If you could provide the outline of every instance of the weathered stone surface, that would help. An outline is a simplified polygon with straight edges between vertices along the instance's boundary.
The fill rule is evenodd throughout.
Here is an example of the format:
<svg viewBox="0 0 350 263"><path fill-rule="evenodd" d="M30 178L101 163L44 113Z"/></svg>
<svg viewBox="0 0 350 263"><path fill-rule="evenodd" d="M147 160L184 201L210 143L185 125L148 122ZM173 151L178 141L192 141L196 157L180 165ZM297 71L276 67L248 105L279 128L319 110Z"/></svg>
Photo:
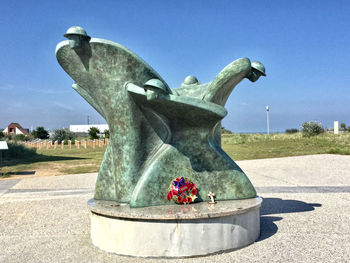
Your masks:
<svg viewBox="0 0 350 263"><path fill-rule="evenodd" d="M154 70L135 54L117 43L100 39L88 39L84 36L69 35L70 40L59 43L56 49L56 55L59 63L75 82L73 88L95 108L106 120L110 128L110 141L100 168L95 190L95 199L112 200L123 203L130 203L130 207L142 207L168 204L167 195L169 185L173 178L184 176L196 183L203 194L199 200L208 200L206 193L210 191L215 192L217 200L242 199L256 197L256 191L245 174L231 158L220 147L220 122L227 113L223 107L234 86L245 78L255 81L264 73L261 68L255 69L249 59L240 59L233 62L221 71L213 82L200 85L198 80L192 76L187 77L181 87L171 90L166 83ZM150 86L144 86L147 81Z"/></svg>
<svg viewBox="0 0 350 263"><path fill-rule="evenodd" d="M218 202L215 204L209 204L209 202L202 202L184 206L174 204L163 206L146 207L135 209L126 204L119 204L114 201L107 201L90 199L88 202L89 209L94 213L116 218L121 218L145 220L182 220L214 218L242 214L260 207L263 201L261 197L257 196L258 197L241 200L230 200Z"/></svg>
<svg viewBox="0 0 350 263"><path fill-rule="evenodd" d="M186 206L178 205L133 209L127 205L115 207L114 202L106 201L96 201L90 200L89 205L91 212L91 238L94 245L109 252L125 255L144 257L183 257L205 255L239 248L249 245L259 237L260 231L260 219L259 208L263 199L258 197L251 199L219 202L213 206L205 202Z"/></svg>

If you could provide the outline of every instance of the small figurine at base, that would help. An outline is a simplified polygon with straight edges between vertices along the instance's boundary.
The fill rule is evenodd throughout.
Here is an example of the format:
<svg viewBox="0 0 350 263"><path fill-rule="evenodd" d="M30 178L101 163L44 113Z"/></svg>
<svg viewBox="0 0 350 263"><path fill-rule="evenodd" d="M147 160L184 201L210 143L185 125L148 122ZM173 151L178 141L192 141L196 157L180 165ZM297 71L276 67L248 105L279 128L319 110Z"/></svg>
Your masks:
<svg viewBox="0 0 350 263"><path fill-rule="evenodd" d="M214 200L215 194L211 192L210 193L209 191L208 196L211 200L211 201L207 203L211 204L215 204L218 203Z"/></svg>

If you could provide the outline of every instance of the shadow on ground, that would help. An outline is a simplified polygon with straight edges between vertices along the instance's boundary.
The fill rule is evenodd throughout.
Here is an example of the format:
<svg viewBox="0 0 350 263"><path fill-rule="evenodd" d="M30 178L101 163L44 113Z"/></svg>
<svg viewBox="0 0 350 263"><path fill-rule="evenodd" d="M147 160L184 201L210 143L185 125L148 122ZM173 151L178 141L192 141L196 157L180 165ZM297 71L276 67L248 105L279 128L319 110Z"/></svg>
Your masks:
<svg viewBox="0 0 350 263"><path fill-rule="evenodd" d="M307 212L315 210L315 207L321 207L322 205L318 203L307 203L302 201L296 200L284 200L280 198L264 198L263 203L261 209L261 216L260 221L261 233L259 239L256 241L258 242L268 238L275 234L278 230L278 226L274 223L283 219L283 217L275 216L271 216L269 215L288 213L292 213Z"/></svg>
<svg viewBox="0 0 350 263"><path fill-rule="evenodd" d="M88 158L75 157L63 156L52 156L37 154L35 152L35 154L21 158L7 158L3 161L2 166L14 166L20 164L30 164L38 162L47 162L56 161L75 160L83 160Z"/></svg>
<svg viewBox="0 0 350 263"><path fill-rule="evenodd" d="M33 175L37 172L35 171L23 171L19 172L9 172L6 174L10 176L13 175Z"/></svg>
<svg viewBox="0 0 350 263"><path fill-rule="evenodd" d="M20 164L29 164L39 162L62 161L68 160L72 160L87 159L85 158L78 157L62 156L54 156L48 155L38 154L34 148L30 148L26 147L22 144L10 142L8 142L8 150L4 151L3 156L3 161L2 166L12 166Z"/></svg>

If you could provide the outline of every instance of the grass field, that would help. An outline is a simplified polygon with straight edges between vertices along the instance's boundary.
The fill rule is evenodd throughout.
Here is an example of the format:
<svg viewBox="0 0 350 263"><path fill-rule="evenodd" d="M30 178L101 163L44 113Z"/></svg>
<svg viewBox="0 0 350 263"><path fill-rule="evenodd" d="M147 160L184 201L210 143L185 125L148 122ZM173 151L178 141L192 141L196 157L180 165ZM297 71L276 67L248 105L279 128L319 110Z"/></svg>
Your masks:
<svg viewBox="0 0 350 263"><path fill-rule="evenodd" d="M89 148L85 149L81 147L80 149L73 148L71 149L59 149L61 148L53 149L46 149L36 150L25 147L22 153L18 154L18 158L3 158L2 173L6 174L2 177L14 177L18 176L23 177L28 177L33 175L40 176L53 175L70 174L94 172L98 172L106 147L96 148L95 149Z"/></svg>
<svg viewBox="0 0 350 263"><path fill-rule="evenodd" d="M316 154L332 153L333 154L350 154L350 133L345 133L337 135L325 133L312 137L303 137L301 133L294 134L272 134L268 135L264 134L226 134L222 135L222 147L233 160L242 160L268 158L272 158Z"/></svg>
<svg viewBox="0 0 350 263"><path fill-rule="evenodd" d="M350 155L350 133L346 133L335 135L326 133L313 137L302 137L301 133L295 134L226 134L222 135L222 145L224 150L230 155L233 160L240 160L270 158L316 154L330 153L335 154L346 154ZM2 166L2 172L6 175L1 178L8 177L14 178L17 177L24 178L22 177L69 174L93 172L97 172L103 157L105 147L93 149L89 148L71 149L45 149L34 151L28 148L23 149L19 149L18 158L10 158L5 156Z"/></svg>

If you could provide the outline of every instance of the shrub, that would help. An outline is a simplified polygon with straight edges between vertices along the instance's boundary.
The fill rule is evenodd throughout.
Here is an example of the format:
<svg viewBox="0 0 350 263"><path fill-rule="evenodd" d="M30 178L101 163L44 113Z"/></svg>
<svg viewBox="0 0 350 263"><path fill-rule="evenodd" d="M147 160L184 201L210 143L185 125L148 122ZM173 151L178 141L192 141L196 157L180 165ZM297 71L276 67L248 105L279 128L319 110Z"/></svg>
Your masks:
<svg viewBox="0 0 350 263"><path fill-rule="evenodd" d="M4 137L6 140L12 140L14 136L12 134L6 133L5 132Z"/></svg>
<svg viewBox="0 0 350 263"><path fill-rule="evenodd" d="M63 141L67 140L71 140L75 138L75 134L67 129L56 129L53 134L52 136L52 140L56 141L57 139L58 143L61 143Z"/></svg>
<svg viewBox="0 0 350 263"><path fill-rule="evenodd" d="M27 137L23 134L16 134L13 138L14 141L24 141L26 138Z"/></svg>
<svg viewBox="0 0 350 263"><path fill-rule="evenodd" d="M17 158L31 157L34 155L36 155L36 148L30 148L26 147L22 144L18 144L17 142L8 142L8 150L4 151L4 157L8 159L13 158L19 159Z"/></svg>
<svg viewBox="0 0 350 263"><path fill-rule="evenodd" d="M37 129L32 131L32 135L35 137L33 138L46 139L50 136L49 135L48 131L47 131L43 128L45 127L40 126L36 128Z"/></svg>
<svg viewBox="0 0 350 263"><path fill-rule="evenodd" d="M225 129L222 125L221 130L221 134L232 134L232 131L231 131L227 129Z"/></svg>
<svg viewBox="0 0 350 263"><path fill-rule="evenodd" d="M104 133L105 138L109 138L110 137L110 133L109 130L105 130Z"/></svg>
<svg viewBox="0 0 350 263"><path fill-rule="evenodd" d="M91 127L88 132L89 134L89 136L91 140L96 139L98 139L99 138L98 133L100 133L100 130L99 129L95 127Z"/></svg>
<svg viewBox="0 0 350 263"><path fill-rule="evenodd" d="M71 144L74 145L75 143L75 138L72 138L71 140ZM68 139L65 139L64 142L65 145L68 145Z"/></svg>
<svg viewBox="0 0 350 263"><path fill-rule="evenodd" d="M287 134L293 134L298 132L299 130L295 128L291 128L293 129L286 129L285 132Z"/></svg>
<svg viewBox="0 0 350 263"><path fill-rule="evenodd" d="M88 133L84 132L74 132L75 136L75 138L79 138L80 137L85 138L83 137L88 137Z"/></svg>
<svg viewBox="0 0 350 263"><path fill-rule="evenodd" d="M4 138L5 136L1 130L0 133L0 139Z"/></svg>
<svg viewBox="0 0 350 263"><path fill-rule="evenodd" d="M34 138L31 134L30 135L26 135L24 140L27 141L32 141Z"/></svg>
<svg viewBox="0 0 350 263"><path fill-rule="evenodd" d="M324 129L321 123L314 121L310 121L308 122L304 122L302 125L302 132L303 136L307 137L314 136L315 136L324 132Z"/></svg>
<svg viewBox="0 0 350 263"><path fill-rule="evenodd" d="M341 125L340 126L342 131L345 131L346 129L346 124L345 123L341 123Z"/></svg>

